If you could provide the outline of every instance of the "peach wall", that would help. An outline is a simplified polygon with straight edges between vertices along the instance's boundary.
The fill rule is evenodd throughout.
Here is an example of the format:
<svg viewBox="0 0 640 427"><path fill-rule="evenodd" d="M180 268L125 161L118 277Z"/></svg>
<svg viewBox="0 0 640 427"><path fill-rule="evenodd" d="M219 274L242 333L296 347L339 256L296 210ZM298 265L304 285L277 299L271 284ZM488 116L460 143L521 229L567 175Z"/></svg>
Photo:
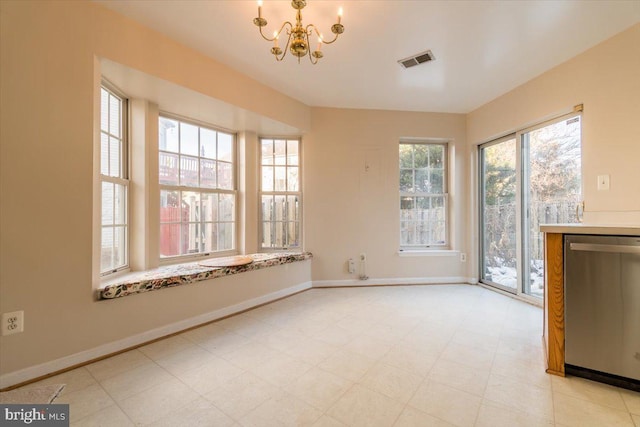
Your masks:
<svg viewBox="0 0 640 427"><path fill-rule="evenodd" d="M583 148L583 177L585 208L585 222L606 223L640 223L640 76L640 23L628 29L470 113L467 117L467 138L471 145L484 142L498 135L519 129L555 115L570 111L574 105L584 103L582 144ZM611 187L610 191L597 191L597 175L610 174Z"/></svg>
<svg viewBox="0 0 640 427"><path fill-rule="evenodd" d="M397 253L400 241L398 147L400 137L439 138L451 140L452 162L450 191L451 195L452 247L457 250L467 250L465 238L468 232L466 213L468 209L467 199L465 141L465 116L460 114L430 113L322 108L312 108L312 131L303 137L304 157L304 194L305 248L315 254L312 268L314 281L356 280L358 275L347 274L346 262L350 258L357 259L360 253L366 253L368 258L366 274L373 279L386 278L426 278L466 276L466 269L457 256L399 257Z"/></svg>
<svg viewBox="0 0 640 427"><path fill-rule="evenodd" d="M401 137L442 138L452 140L451 200L452 248L472 254L474 250L473 145L584 103L584 160L586 215L599 221L639 221L640 212L640 145L637 137L640 133L640 24L467 115L310 108L128 19L87 1L0 1L0 312L25 310L25 333L0 338L0 375L87 350L303 282L355 280L346 270L346 260L367 253L367 275L379 279L473 277L474 263L461 263L458 256L398 257L399 234L397 144ZM126 298L119 301L94 302L92 292L92 161L94 76L96 57L103 57L305 131L303 139L304 248L314 253L314 261ZM611 174L611 190L605 193L595 191L595 175ZM249 170L256 159L249 155L244 192L256 188L257 178ZM245 248L256 247L254 222L243 230ZM257 135L247 132L241 140L256 143Z"/></svg>
<svg viewBox="0 0 640 427"><path fill-rule="evenodd" d="M310 108L132 21L88 1L1 1L0 6L0 142L0 228L0 312L25 310L25 333L0 337L0 374L5 374L77 353L259 296L279 291L287 287L310 281L309 261L286 269L270 269L180 288L159 291L118 301L94 302L92 286L92 220L95 57L103 57L300 129L308 129L310 125Z"/></svg>

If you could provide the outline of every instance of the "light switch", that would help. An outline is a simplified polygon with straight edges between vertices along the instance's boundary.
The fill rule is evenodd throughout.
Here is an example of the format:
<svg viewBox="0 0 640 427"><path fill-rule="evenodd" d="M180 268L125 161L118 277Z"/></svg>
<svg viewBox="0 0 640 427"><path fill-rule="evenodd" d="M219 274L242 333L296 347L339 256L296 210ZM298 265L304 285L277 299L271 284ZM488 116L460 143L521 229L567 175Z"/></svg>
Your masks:
<svg viewBox="0 0 640 427"><path fill-rule="evenodd" d="M608 175L599 175L597 178L597 189L600 191L605 191L610 189L610 176Z"/></svg>

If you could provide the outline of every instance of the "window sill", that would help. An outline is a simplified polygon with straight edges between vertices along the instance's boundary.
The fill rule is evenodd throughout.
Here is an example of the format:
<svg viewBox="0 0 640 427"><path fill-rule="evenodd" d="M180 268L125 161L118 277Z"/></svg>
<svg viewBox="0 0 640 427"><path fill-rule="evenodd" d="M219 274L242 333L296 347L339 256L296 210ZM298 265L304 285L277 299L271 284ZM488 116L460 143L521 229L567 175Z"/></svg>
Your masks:
<svg viewBox="0 0 640 427"><path fill-rule="evenodd" d="M249 264L231 267L209 267L201 265L197 262L193 262L164 266L153 270L131 273L122 278L118 278L102 286L98 291L98 299L113 299L136 294L203 281L240 273L311 259L313 255L309 252L300 252L296 253L286 252L278 253L263 253L246 255L254 260Z"/></svg>
<svg viewBox="0 0 640 427"><path fill-rule="evenodd" d="M191 254L167 257L160 257L159 264L160 267L166 267L176 265L185 265L191 263L197 264L209 260L218 258L238 256L238 251L234 250L229 251Z"/></svg>
<svg viewBox="0 0 640 427"><path fill-rule="evenodd" d="M421 250L403 250L405 251L400 250L397 252L398 256L403 257L418 257L427 256L425 257L434 256L458 256L460 252L458 250L440 249L429 250L427 249L423 249Z"/></svg>
<svg viewBox="0 0 640 427"><path fill-rule="evenodd" d="M131 275L131 270L128 266L120 270L103 275L100 276L101 287L107 284L112 283L118 280L121 280Z"/></svg>

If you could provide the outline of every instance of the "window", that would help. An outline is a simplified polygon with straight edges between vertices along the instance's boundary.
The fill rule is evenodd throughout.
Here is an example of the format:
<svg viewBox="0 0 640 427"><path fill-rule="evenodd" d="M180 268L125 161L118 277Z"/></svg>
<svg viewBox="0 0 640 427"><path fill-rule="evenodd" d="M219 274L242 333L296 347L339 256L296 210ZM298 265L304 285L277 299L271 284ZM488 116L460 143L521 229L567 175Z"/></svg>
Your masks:
<svg viewBox="0 0 640 427"><path fill-rule="evenodd" d="M301 248L301 201L300 170L300 139L273 139L261 138L260 143L261 151L261 192L260 196L261 204L260 214L261 228L261 246L262 250L297 249Z"/></svg>
<svg viewBox="0 0 640 427"><path fill-rule="evenodd" d="M101 196L101 232L100 269L101 275L112 273L127 268L128 264L128 192L129 188L126 129L126 110L127 104L125 99L103 84L101 88L100 125L100 174Z"/></svg>
<svg viewBox="0 0 640 427"><path fill-rule="evenodd" d="M160 116L159 121L159 173L160 195L160 257L164 258L198 254L207 255L214 253L219 254L235 250L236 211L235 160L235 138L232 134L165 116Z"/></svg>
<svg viewBox="0 0 640 427"><path fill-rule="evenodd" d="M400 179L400 249L416 249L447 246L447 211L448 206L447 183L447 143L413 143L400 142L399 147Z"/></svg>

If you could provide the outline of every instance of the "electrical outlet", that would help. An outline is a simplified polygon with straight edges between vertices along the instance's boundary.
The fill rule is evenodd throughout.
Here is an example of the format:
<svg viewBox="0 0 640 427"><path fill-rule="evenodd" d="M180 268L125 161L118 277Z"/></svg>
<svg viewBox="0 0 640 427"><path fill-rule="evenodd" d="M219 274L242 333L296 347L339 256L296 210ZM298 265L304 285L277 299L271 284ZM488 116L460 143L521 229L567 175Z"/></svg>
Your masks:
<svg viewBox="0 0 640 427"><path fill-rule="evenodd" d="M16 311L14 312L4 313L2 316L2 335L9 335L17 333L20 333L24 331L24 311Z"/></svg>
<svg viewBox="0 0 640 427"><path fill-rule="evenodd" d="M467 254L465 253L460 253L460 261L462 262L466 262L467 260Z"/></svg>
<svg viewBox="0 0 640 427"><path fill-rule="evenodd" d="M354 274L355 272L355 264L354 260L350 258L348 261L348 273L350 274Z"/></svg>
<svg viewBox="0 0 640 427"><path fill-rule="evenodd" d="M366 261L366 253L361 253L360 256L360 261Z"/></svg>

